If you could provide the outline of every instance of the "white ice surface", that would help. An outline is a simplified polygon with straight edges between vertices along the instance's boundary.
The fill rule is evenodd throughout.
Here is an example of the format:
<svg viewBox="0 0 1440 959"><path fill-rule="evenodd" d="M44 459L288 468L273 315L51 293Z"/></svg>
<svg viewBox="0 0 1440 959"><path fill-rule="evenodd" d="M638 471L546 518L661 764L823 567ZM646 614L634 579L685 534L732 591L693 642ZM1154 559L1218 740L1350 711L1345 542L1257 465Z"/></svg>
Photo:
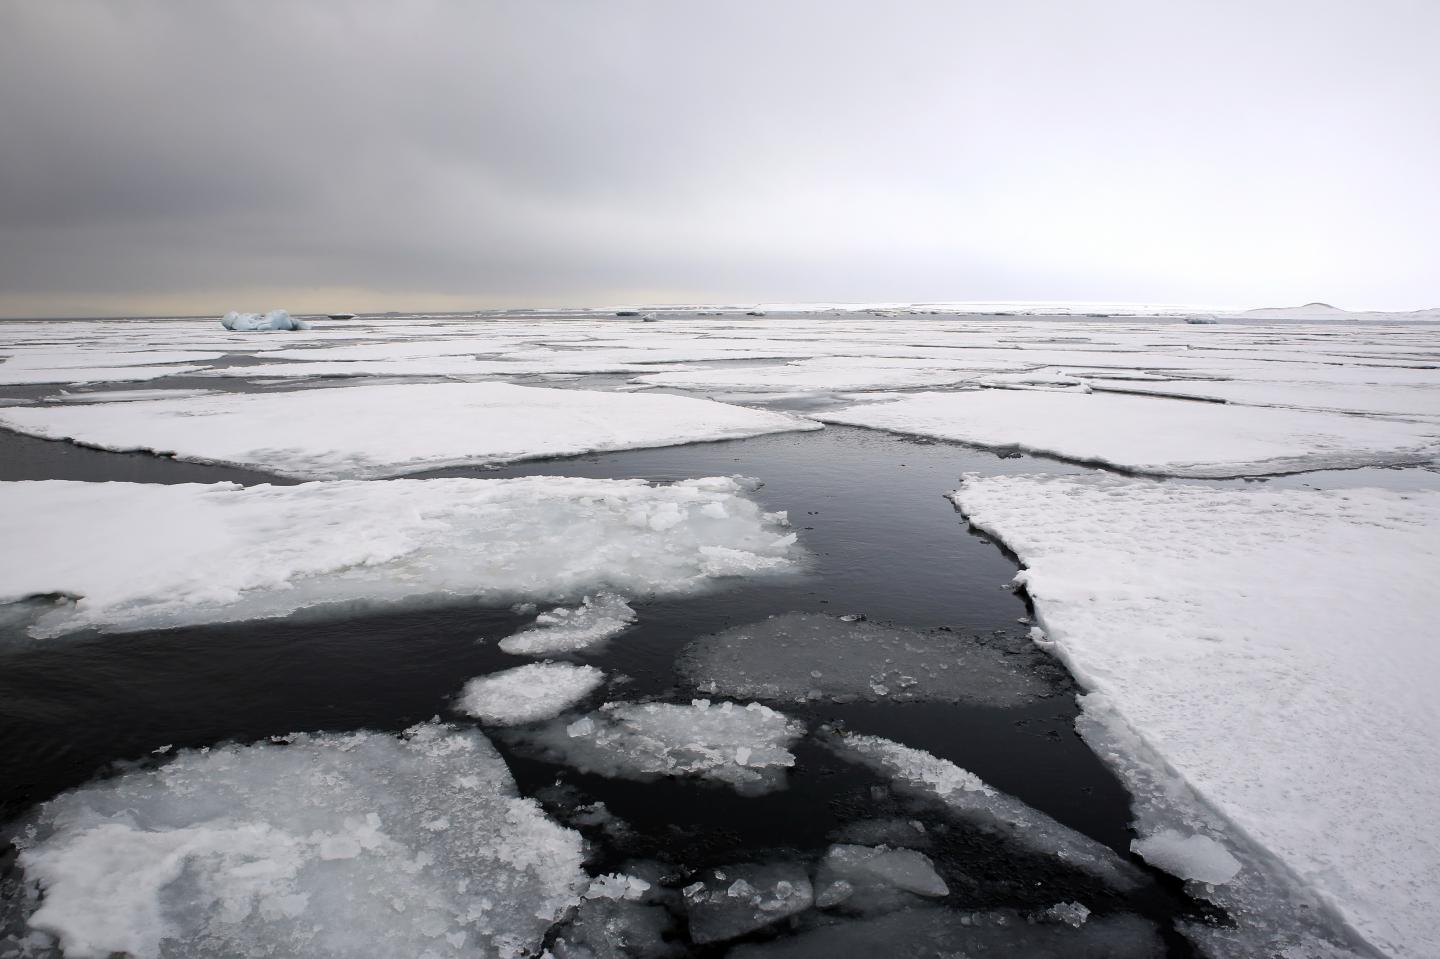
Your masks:
<svg viewBox="0 0 1440 959"><path fill-rule="evenodd" d="M499 646L505 652L518 655L542 655L578 651L598 644L626 630L635 621L635 612L622 597L611 593L599 593L593 596L585 596L578 606L556 608L540 614L532 625L500 641Z"/></svg>
<svg viewBox="0 0 1440 959"><path fill-rule="evenodd" d="M819 429L819 424L791 416L678 396L624 394L477 383L369 386L57 408L9 409L0 414L0 425L29 434L115 450L153 450L196 461L236 464L303 478L368 478L467 463L496 463L530 458L734 438L793 430Z"/></svg>
<svg viewBox="0 0 1440 959"><path fill-rule="evenodd" d="M0 483L0 604L35 596L70 596L43 614L31 632L44 636L90 627L119 631L280 615L327 603L376 605L406 601L560 601L611 588L629 595L672 595L699 589L721 578L785 571L800 557L794 536L742 494L739 482L725 478L691 480L664 486L629 480L536 477L505 480L456 479L313 483L296 486L176 485L50 481Z"/></svg>
<svg viewBox="0 0 1440 959"><path fill-rule="evenodd" d="M871 427L992 447L1009 447L1151 474L1198 477L1257 475L1315 469L1427 461L1440 454L1440 426L1288 409L1238 407L1221 404L1097 393L1003 390L985 390L951 393L920 393L890 402L865 404L816 415L822 421Z"/></svg>
<svg viewBox="0 0 1440 959"><path fill-rule="evenodd" d="M518 725L552 718L593 692L604 682L605 674L595 667L556 662L528 664L470 680L465 686L456 703L457 710L493 725Z"/></svg>
<svg viewBox="0 0 1440 959"><path fill-rule="evenodd" d="M289 745L229 746L181 753L157 770L136 770L62 794L28 814L19 839L24 877L44 888L44 899L29 923L61 937L66 957L100 959L117 951L142 959L199 959L260 955L390 959L396 956L511 957L537 948L544 932L585 886L581 836L548 820L534 800L519 798L504 762L480 733L424 724L399 737L383 733L294 734Z"/></svg>
<svg viewBox="0 0 1440 959"><path fill-rule="evenodd" d="M1239 834L1257 842L1386 954L1412 959L1440 955L1440 915L1434 908L1440 845L1431 826L1440 815L1433 771L1440 768L1440 711L1434 698L1440 651L1433 639L1440 603L1434 572L1440 567L1440 492L1226 488L1100 478L968 477L954 499L975 526L1003 540L1027 568L1021 575L1050 639L1081 682L1102 695L1141 741L1127 750L1152 749Z"/></svg>

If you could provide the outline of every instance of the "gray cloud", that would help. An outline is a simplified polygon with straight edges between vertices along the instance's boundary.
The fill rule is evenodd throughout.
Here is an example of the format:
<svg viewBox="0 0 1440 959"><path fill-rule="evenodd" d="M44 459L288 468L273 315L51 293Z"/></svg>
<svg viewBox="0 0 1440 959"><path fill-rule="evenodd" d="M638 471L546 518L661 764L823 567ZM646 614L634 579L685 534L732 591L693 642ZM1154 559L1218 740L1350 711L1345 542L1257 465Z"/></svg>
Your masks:
<svg viewBox="0 0 1440 959"><path fill-rule="evenodd" d="M472 2L126 2L0 0L0 313L97 302L132 311L162 296L214 310L223 296L293 291L298 302L334 290L379 303L447 297L483 303L600 302L622 294L756 300L1102 299L1250 304L1322 298L1357 306L1411 307L1439 303L1440 68L1432 54L1440 7L1426 0L1207 2L847 3Z"/></svg>

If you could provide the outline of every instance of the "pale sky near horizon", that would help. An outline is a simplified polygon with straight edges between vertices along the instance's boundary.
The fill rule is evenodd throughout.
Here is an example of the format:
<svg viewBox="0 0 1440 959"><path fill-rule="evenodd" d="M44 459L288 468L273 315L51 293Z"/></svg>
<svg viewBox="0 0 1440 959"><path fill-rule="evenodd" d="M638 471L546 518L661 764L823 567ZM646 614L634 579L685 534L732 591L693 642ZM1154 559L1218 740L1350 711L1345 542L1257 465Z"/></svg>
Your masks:
<svg viewBox="0 0 1440 959"><path fill-rule="evenodd" d="M206 0L0 0L0 316L189 313L280 307L302 312L675 302L1028 300L1183 303L1246 307L1324 301L1355 310L1440 307L1440 0L1034 0L867 3L526 0Z"/></svg>

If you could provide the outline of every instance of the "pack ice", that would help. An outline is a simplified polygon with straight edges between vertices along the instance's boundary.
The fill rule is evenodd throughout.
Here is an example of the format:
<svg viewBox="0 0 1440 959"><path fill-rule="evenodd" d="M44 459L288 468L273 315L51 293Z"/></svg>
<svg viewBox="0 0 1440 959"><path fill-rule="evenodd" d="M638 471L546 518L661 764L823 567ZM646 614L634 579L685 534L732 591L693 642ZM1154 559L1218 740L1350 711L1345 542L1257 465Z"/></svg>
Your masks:
<svg viewBox="0 0 1440 959"><path fill-rule="evenodd" d="M644 481L537 477L502 480L455 479L312 483L297 486L169 485L51 481L0 483L0 604L36 597L59 597L30 629L39 637L88 628L119 631L285 615L304 608L332 604L384 605L405 601L514 603L519 600L560 601L609 590L631 596L672 595L700 589L727 577L776 574L793 567L801 553L778 515L763 513L734 478L710 478L655 486Z"/></svg>
<svg viewBox="0 0 1440 959"><path fill-rule="evenodd" d="M377 385L113 404L4 410L0 425L23 433L119 451L149 450L195 461L239 465L304 479L371 478L463 464L496 463L542 457L753 436L768 433L822 428L818 423L789 415L741 408L703 399L516 386L499 383Z"/></svg>
<svg viewBox="0 0 1440 959"><path fill-rule="evenodd" d="M134 771L63 794L29 814L17 838L24 878L44 890L30 927L59 936L66 957L103 957L120 952L142 959L253 956L376 957L511 957L536 952L543 934L585 887L582 837L548 820L534 801L518 797L505 764L481 734L434 724L411 728L402 736L380 733L294 734L287 745L230 746L182 753L159 769Z"/></svg>
<svg viewBox="0 0 1440 959"><path fill-rule="evenodd" d="M1433 577L1440 566L1440 491L1229 488L1092 477L967 477L954 499L974 525L1006 542L1027 568L1020 576L1058 653L1135 741L1117 740L1124 756L1152 750L1178 785L1159 775L1151 792L1174 797L1183 785L1214 810L1222 828L1256 843L1278 861L1280 878L1298 882L1384 954L1412 959L1440 955L1440 915L1434 908L1435 877L1440 874L1440 842L1428 827L1436 818L1434 771L1440 768L1440 712L1435 709L1434 680L1440 673L1440 648L1433 640L1440 599ZM1233 872L1230 862L1207 843L1185 842L1187 833L1157 833L1137 846L1143 855L1182 874L1213 883ZM1224 889L1248 887L1244 869Z"/></svg>

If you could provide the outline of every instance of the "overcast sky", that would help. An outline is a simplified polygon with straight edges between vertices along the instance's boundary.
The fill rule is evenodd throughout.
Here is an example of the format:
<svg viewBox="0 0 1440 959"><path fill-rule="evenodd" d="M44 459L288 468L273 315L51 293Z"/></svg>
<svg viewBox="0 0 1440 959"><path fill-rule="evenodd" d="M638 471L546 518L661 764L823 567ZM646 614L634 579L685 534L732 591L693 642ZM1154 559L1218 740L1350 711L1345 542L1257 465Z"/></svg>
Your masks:
<svg viewBox="0 0 1440 959"><path fill-rule="evenodd" d="M222 311L226 309L367 310L674 302L1020 300L1159 302L1249 306L1324 300L1355 309L1440 306L1440 0L990 0L986 2L689 2L258 0L0 0L0 316Z"/></svg>

